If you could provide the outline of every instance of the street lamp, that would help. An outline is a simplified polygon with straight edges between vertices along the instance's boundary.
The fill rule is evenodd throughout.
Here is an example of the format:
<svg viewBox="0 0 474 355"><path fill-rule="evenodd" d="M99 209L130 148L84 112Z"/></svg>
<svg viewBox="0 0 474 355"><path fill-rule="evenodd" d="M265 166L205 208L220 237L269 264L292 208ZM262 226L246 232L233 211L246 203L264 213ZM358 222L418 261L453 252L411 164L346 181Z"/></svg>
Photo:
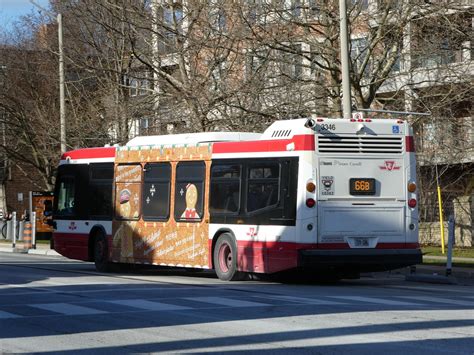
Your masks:
<svg viewBox="0 0 474 355"><path fill-rule="evenodd" d="M65 90L64 67L63 44L63 35L62 18L62 14L58 12L56 19L58 26L58 36L59 58L59 78L60 100L60 139L61 153L66 152L66 133L65 110ZM30 0L32 4L40 9L53 18L55 17L53 13L45 9L34 1Z"/></svg>

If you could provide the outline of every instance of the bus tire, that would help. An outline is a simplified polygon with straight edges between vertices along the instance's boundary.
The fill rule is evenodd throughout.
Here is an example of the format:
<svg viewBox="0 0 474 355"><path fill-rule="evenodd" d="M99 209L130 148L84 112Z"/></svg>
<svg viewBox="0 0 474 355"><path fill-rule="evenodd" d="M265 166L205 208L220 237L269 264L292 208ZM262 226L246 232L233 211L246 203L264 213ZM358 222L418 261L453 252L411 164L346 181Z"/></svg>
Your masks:
<svg viewBox="0 0 474 355"><path fill-rule="evenodd" d="M231 234L227 233L222 233L224 234L220 235L216 243L213 253L213 257L214 267L217 275L220 280L227 281L234 281L238 280L242 278L242 273L237 271L237 246L235 240Z"/></svg>
<svg viewBox="0 0 474 355"><path fill-rule="evenodd" d="M111 271L111 263L109 260L109 249L107 239L103 232L100 231L96 233L94 240L94 261L96 270L100 272L107 272Z"/></svg>

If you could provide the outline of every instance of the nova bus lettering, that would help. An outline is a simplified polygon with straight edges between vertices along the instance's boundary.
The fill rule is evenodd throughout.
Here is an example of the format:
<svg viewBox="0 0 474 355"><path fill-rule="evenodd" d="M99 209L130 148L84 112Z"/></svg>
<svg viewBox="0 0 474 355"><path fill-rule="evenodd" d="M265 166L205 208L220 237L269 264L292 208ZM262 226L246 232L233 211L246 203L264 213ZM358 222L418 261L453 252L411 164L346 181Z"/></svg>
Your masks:
<svg viewBox="0 0 474 355"><path fill-rule="evenodd" d="M244 273L273 273L293 269L308 269L318 273L330 272L339 277L352 277L359 272L389 270L422 262L418 241L418 214L416 198L415 154L411 129L404 120L355 120L318 118L274 122L263 134L247 133L207 133L138 137L121 147L78 149L63 154L58 171L54 202L54 246L59 253L70 258L95 262L97 270L106 271L116 263L131 263L207 269L214 269L221 280L238 279Z"/></svg>

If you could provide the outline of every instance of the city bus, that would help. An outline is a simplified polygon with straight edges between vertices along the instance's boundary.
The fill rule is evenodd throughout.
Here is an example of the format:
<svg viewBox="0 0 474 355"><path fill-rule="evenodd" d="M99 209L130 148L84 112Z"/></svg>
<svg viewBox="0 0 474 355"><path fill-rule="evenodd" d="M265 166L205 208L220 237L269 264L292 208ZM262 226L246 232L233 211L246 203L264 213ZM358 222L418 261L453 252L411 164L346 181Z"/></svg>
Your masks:
<svg viewBox="0 0 474 355"><path fill-rule="evenodd" d="M320 275L333 274L339 278L355 277L358 273L396 269L420 263L422 259L418 239L418 216L415 153L412 129L406 121L389 119L344 119L311 118L275 121L263 133L217 132L136 137L123 146L77 149L63 154L58 169L54 198L54 249L65 257L94 262L97 271L106 271L115 266L125 264L141 264L204 269L213 269L221 280L236 280L248 273L272 274L288 270L308 270Z"/></svg>

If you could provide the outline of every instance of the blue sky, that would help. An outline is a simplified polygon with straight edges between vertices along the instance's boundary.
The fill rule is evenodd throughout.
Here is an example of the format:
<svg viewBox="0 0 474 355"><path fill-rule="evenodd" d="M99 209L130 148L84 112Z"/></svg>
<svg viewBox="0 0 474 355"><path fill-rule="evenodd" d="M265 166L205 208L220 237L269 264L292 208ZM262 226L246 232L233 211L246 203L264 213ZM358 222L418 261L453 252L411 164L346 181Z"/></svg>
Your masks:
<svg viewBox="0 0 474 355"><path fill-rule="evenodd" d="M30 14L32 10L39 10L28 0L0 0L0 30L9 30L12 26L15 21L19 19L20 16ZM43 7L48 8L49 6L49 0L35 0L36 3Z"/></svg>

